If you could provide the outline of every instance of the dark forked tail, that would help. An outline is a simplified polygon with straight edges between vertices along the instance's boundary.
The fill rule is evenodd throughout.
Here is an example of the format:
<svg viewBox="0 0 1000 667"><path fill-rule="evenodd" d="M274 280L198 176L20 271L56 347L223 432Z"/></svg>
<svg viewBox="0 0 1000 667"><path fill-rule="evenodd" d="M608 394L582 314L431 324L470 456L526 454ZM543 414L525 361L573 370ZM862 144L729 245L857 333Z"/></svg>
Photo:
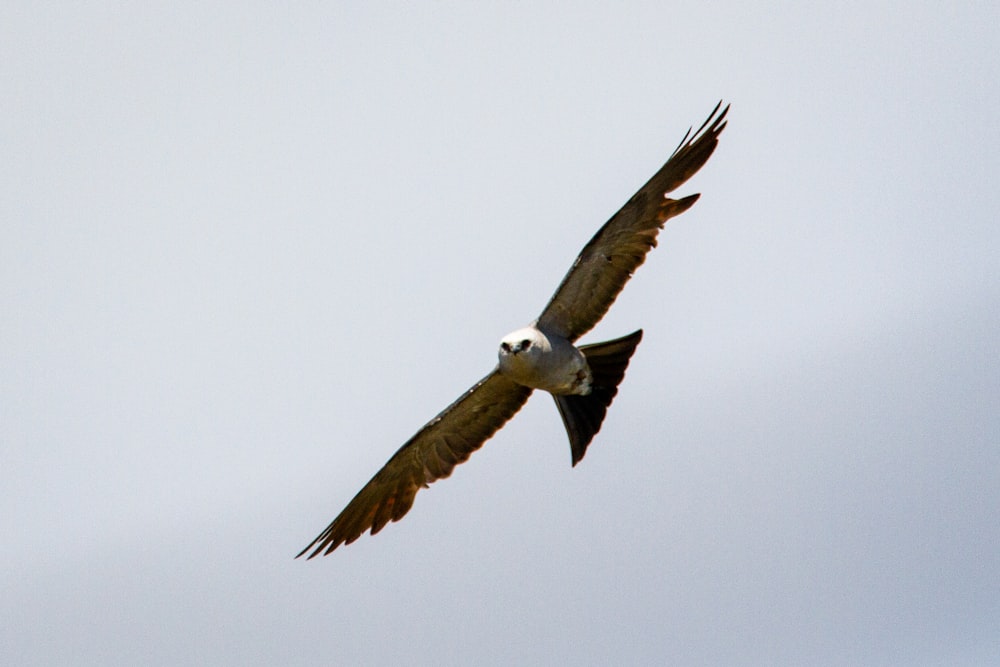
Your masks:
<svg viewBox="0 0 1000 667"><path fill-rule="evenodd" d="M553 395L570 440L572 460L574 466L584 457L587 447L600 429L607 410L617 393L617 387L623 378L631 357L642 337L642 329L629 335L610 341L579 347L586 358L593 376L592 391L587 395Z"/></svg>

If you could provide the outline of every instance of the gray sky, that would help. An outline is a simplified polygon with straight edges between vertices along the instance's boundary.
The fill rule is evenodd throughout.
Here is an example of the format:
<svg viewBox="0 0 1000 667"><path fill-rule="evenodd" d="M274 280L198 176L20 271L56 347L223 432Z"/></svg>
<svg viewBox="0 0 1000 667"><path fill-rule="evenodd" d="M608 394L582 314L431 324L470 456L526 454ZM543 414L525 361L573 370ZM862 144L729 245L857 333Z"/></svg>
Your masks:
<svg viewBox="0 0 1000 667"><path fill-rule="evenodd" d="M198 3L168 7L7 3L0 10L0 193L0 647L5 665L388 664L980 665L1000 661L1000 187L1000 11L991 3L740 4L701 3L585 6L384 5L381 9ZM322 560L293 560L404 440L493 366L499 337L535 318L584 242L665 160L688 126L700 124L720 97L733 103L729 125L711 162L680 193L704 193L694 209L669 223L656 249L588 342L647 331L604 428L576 470L556 409L543 393L451 478L421 493L407 518Z"/></svg>

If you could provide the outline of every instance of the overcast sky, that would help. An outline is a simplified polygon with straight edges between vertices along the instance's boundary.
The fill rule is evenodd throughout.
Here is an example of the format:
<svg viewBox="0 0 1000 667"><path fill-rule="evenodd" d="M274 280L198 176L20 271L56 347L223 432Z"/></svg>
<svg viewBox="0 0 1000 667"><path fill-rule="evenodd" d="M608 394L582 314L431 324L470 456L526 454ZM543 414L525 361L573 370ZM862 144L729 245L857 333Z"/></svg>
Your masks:
<svg viewBox="0 0 1000 667"><path fill-rule="evenodd" d="M389 4L335 8L338 3L14 4L0 7L0 652L4 665L594 664L771 665L981 665L1000 662L1000 70L1000 12L994 3L594 3ZM451 477L420 493L406 519L319 560L292 560L406 439L494 365L500 336L534 319L585 242L665 160L688 127L700 124L720 98L732 103L729 125L711 162L678 193L703 193L695 208L675 220L588 343L646 330L605 426L576 469L554 403L542 393Z"/></svg>

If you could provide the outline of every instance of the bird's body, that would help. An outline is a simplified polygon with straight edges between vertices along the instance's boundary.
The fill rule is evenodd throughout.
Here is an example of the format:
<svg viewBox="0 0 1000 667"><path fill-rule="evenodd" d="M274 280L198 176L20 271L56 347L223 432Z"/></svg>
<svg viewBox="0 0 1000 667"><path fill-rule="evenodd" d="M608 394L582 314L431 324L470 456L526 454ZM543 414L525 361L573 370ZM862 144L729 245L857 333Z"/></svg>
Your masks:
<svg viewBox="0 0 1000 667"><path fill-rule="evenodd" d="M589 241L538 318L527 327L513 331L501 340L498 366L420 430L400 448L336 518L299 556L311 550L310 558L356 540L364 532L378 533L388 522L399 520L409 511L418 490L447 475L515 415L536 388L549 392L554 398L570 442L573 466L579 462L599 429L642 335L641 330L619 339L577 347L574 342L599 322L655 243L658 232L668 219L684 212L694 204L699 194L675 200L666 196L704 166L715 149L728 111L719 104L693 137L690 131L664 165Z"/></svg>
<svg viewBox="0 0 1000 667"><path fill-rule="evenodd" d="M533 388L547 391L555 395L585 395L591 393L592 373L582 352L567 339L556 334L547 334L533 325L512 332L503 338L499 351L499 372L519 384Z"/></svg>

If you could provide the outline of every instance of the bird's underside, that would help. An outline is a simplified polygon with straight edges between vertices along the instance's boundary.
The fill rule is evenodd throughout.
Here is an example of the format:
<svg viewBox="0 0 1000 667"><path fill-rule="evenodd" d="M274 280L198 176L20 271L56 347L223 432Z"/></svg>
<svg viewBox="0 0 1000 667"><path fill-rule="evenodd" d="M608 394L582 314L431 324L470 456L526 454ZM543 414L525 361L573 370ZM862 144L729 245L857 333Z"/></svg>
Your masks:
<svg viewBox="0 0 1000 667"><path fill-rule="evenodd" d="M665 164L587 243L536 322L503 338L499 365L405 443L322 533L297 555L312 558L351 543L367 531L374 535L388 523L401 519L409 510L419 489L447 476L518 412L536 387L552 393L570 439L573 466L581 460L602 423L642 334L641 330L618 340L578 347L572 344L601 320L636 269L642 264L666 221L690 208L700 195L694 194L675 200L666 196L697 172L714 152L729 109L720 103L696 133L688 132Z"/></svg>

